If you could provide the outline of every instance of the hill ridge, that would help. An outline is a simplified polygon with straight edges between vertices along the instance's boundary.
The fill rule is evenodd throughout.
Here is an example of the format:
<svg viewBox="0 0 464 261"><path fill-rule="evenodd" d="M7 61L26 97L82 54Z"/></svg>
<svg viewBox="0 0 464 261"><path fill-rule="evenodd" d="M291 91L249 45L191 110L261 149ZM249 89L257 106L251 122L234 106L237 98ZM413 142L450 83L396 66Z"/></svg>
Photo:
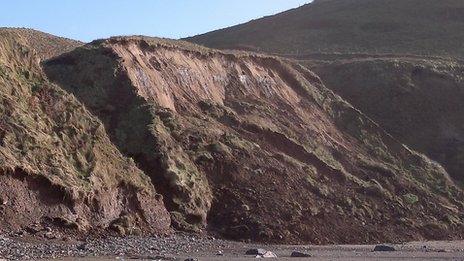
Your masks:
<svg viewBox="0 0 464 261"><path fill-rule="evenodd" d="M424 55L457 56L462 57L462 40L464 36L462 31L464 12L464 5L462 1L450 0L437 1L433 0L387 0L383 1L369 0L345 0L343 1L318 1L272 16L251 21L247 23L187 38L185 40L220 49L246 49L270 53L289 54L302 54L313 52L352 52L356 53L368 51L373 54L396 53Z"/></svg>

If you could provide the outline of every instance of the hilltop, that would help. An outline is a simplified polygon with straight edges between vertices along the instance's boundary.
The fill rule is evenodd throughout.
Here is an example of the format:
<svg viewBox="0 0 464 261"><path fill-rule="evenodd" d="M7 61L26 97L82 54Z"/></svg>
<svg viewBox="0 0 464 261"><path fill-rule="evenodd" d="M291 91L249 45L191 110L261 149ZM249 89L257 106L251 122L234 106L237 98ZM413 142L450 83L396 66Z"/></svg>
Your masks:
<svg viewBox="0 0 464 261"><path fill-rule="evenodd" d="M6 39L21 39L27 47L28 46L32 51L36 52L37 57L41 59L47 59L72 50L77 47L83 45L84 43L74 40L56 36L35 30L31 29L23 28L12 28L0 27L0 37Z"/></svg>
<svg viewBox="0 0 464 261"><path fill-rule="evenodd" d="M407 54L463 57L464 53L463 43L464 39L464 2L459 0L333 0L329 1L317 1L292 10L239 25L188 38L186 40L213 48L228 49L240 49L279 54L303 55L317 53L332 53Z"/></svg>

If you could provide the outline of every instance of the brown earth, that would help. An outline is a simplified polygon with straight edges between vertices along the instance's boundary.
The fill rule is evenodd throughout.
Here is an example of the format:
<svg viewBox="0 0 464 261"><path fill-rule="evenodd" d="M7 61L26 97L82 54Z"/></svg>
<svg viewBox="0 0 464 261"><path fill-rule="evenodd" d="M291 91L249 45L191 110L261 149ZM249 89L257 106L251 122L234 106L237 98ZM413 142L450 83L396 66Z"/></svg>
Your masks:
<svg viewBox="0 0 464 261"><path fill-rule="evenodd" d="M416 150L423 152L433 159L441 163L454 179L462 185L464 181L464 108L462 104L464 97L464 67L462 62L450 59L374 58L365 59L351 59L328 62L307 62L306 65L316 71L326 85L372 118L393 135Z"/></svg>
<svg viewBox="0 0 464 261"><path fill-rule="evenodd" d="M0 29L0 209L0 234L22 230L35 231L42 229L46 226L81 233L106 233L108 229L126 233L164 234L170 231L170 220L161 198L146 175L140 170L132 160L124 157L110 141L101 122L87 111L74 97L48 81L39 64L41 58L67 50L74 42L61 46L63 39L46 36L47 42L31 44L30 39L45 39L41 34L34 36L23 30ZM58 46L53 52L53 44L48 48L43 49L50 53L42 53L42 49L34 47L47 45L52 41Z"/></svg>
<svg viewBox="0 0 464 261"><path fill-rule="evenodd" d="M179 42L138 37L128 37L96 41L44 63L46 73L54 82L77 97L91 112L102 120L111 140L123 154L133 158L137 164L150 178L157 190L161 193L175 227L195 231L205 230L233 239L247 239L270 242L357 243L427 239L460 239L463 232L463 192L455 186L441 166L422 155L409 149L384 131L374 122L325 87L317 76L300 65L270 57L243 53L225 53Z"/></svg>
<svg viewBox="0 0 464 261"><path fill-rule="evenodd" d="M295 9L240 25L189 38L187 40L214 48L226 48L251 50L276 54L297 60L320 76L326 86L345 99L370 117L401 142L439 162L461 186L464 181L464 122L462 100L464 96L463 82L464 70L462 62L464 2L455 0L382 0L319 0Z"/></svg>

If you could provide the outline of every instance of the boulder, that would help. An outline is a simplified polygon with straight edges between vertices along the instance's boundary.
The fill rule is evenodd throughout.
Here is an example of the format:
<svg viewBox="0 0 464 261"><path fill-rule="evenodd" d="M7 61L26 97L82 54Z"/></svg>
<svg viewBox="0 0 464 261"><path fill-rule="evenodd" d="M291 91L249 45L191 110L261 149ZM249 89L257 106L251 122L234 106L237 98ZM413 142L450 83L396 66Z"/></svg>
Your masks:
<svg viewBox="0 0 464 261"><path fill-rule="evenodd" d="M268 251L264 249L254 248L256 249L251 249L247 250L245 254L248 255L264 255L267 251L268 253Z"/></svg>
<svg viewBox="0 0 464 261"><path fill-rule="evenodd" d="M395 251L397 250L393 247L388 245L377 245L374 249L375 252L390 252Z"/></svg>
<svg viewBox="0 0 464 261"><path fill-rule="evenodd" d="M293 251L291 255L291 257L311 257L311 255L306 253L295 251Z"/></svg>

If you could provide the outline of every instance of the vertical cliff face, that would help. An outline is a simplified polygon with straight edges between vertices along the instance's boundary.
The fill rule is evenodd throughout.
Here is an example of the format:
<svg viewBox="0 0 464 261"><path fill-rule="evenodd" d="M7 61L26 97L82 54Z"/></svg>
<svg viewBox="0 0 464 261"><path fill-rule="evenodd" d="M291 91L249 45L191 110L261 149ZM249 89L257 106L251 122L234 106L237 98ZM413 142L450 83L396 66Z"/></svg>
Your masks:
<svg viewBox="0 0 464 261"><path fill-rule="evenodd" d="M429 60L404 58L398 59L379 58L375 59L355 59L308 66L315 70L329 87L367 114L393 135L416 150L423 152L433 159L441 163L454 179L460 184L464 184L464 122L462 101L464 97L464 85L463 81L464 67L461 62L447 59L439 59Z"/></svg>
<svg viewBox="0 0 464 261"><path fill-rule="evenodd" d="M457 237L462 230L463 194L450 180L442 167L399 143L368 118L323 86L318 77L303 67L274 58L240 53L223 53L180 42L138 37L128 37L97 41L44 63L46 73L59 86L72 93L93 113L101 119L112 141L122 153L133 158L162 195L175 227L190 230L208 229L230 238L293 243L300 242L327 243L390 241Z"/></svg>
<svg viewBox="0 0 464 261"><path fill-rule="evenodd" d="M48 81L39 65L40 59L47 56L30 44L30 39L24 36L23 31L10 30L0 30L0 232L4 233L28 228L39 225L43 225L87 233L105 233L109 228L115 229L122 233L156 233L161 234L169 232L170 221L160 195L156 193L148 177L129 159L124 157L110 141L101 122L87 111L74 97Z"/></svg>

